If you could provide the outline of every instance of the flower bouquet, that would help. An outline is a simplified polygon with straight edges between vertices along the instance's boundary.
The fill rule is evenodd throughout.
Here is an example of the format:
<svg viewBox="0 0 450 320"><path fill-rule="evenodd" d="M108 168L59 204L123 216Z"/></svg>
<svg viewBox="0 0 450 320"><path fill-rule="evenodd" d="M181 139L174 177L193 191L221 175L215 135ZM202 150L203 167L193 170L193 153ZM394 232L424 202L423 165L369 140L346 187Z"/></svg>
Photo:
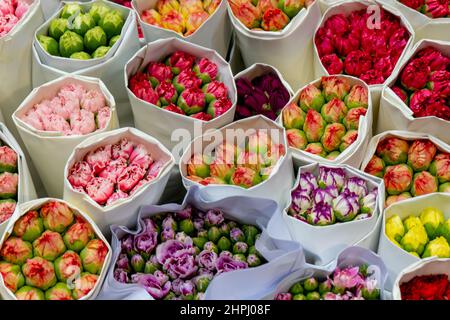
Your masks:
<svg viewBox="0 0 450 320"><path fill-rule="evenodd" d="M286 143L283 129L268 119L262 116L254 116L249 118L237 121L220 129L206 134L193 140L181 158L179 164L184 186L188 189L194 185L202 186L209 199L216 200L225 196L242 195L272 199L284 206L288 198L287 193L290 189L294 180L292 163L290 156L286 151Z"/></svg>
<svg viewBox="0 0 450 320"><path fill-rule="evenodd" d="M230 67L216 52L176 38L158 40L148 44L136 53L134 57L127 63L125 70L125 78L136 127L160 140L166 147L173 148L179 141L172 141L172 134L175 129L186 130L185 134L190 134L192 139L204 130L218 128L233 121L236 101L236 90Z"/></svg>
<svg viewBox="0 0 450 320"><path fill-rule="evenodd" d="M354 76L366 82L371 89L375 120L377 119L379 98L381 93L382 85L391 78L391 74L413 42L414 32L407 20L396 10L389 6L378 7L380 17L374 21L374 13L370 6L379 6L378 2L362 0L348 2L339 2L327 9L323 16L319 27L316 31L314 37L314 55L316 76L335 74L346 74Z"/></svg>
<svg viewBox="0 0 450 320"><path fill-rule="evenodd" d="M450 258L450 200L450 194L444 193L436 193L410 199L396 203L386 209L383 217L382 228L378 252L385 262L389 272L389 285L392 285L399 273L406 267L424 258L435 256L442 258Z"/></svg>
<svg viewBox="0 0 450 320"><path fill-rule="evenodd" d="M309 82L314 75L312 60L311 40L314 32L319 23L321 14L319 5L320 1L286 0L262 0L258 1L242 0L228 0L228 13L236 35L236 42L240 49L245 66L250 66L256 63L262 63L270 65L279 70L290 85L294 88L300 87ZM265 18L261 16L265 13Z"/></svg>
<svg viewBox="0 0 450 320"><path fill-rule="evenodd" d="M450 144L450 138L446 133L450 128L450 108L448 104L450 93L448 86L450 82L450 72L446 70L450 69L450 42L426 40L420 40L406 57L404 62L397 71L391 81L383 90L381 100L377 131L381 132L394 129L401 130L416 131L428 133Z"/></svg>
<svg viewBox="0 0 450 320"><path fill-rule="evenodd" d="M231 37L231 27L227 15L227 5L226 0L158 0L154 1L142 0L134 0L132 3L133 7L137 13L140 24L147 42L152 42L159 39L165 39L173 37L177 37L192 43L212 49L216 51L224 58L226 57L229 44Z"/></svg>
<svg viewBox="0 0 450 320"><path fill-rule="evenodd" d="M110 1L98 0L93 0L88 2L61 2L61 6L53 16L36 30L33 48L33 86L36 87L69 73L100 78L106 84L116 100L119 118L129 116L131 112L123 79L123 69L125 64L140 47L137 31L137 24L135 13L130 9ZM93 55L97 49L96 59L91 59L85 54ZM60 56L49 54L46 48L55 54L58 49ZM75 58L69 58L73 53Z"/></svg>
<svg viewBox="0 0 450 320"><path fill-rule="evenodd" d="M4 299L31 300L85 300L95 298L99 291L109 266L111 255L111 249L107 241L89 216L63 201L51 198L45 198L28 202L20 205L19 212L8 225L7 230L1 239L0 260L0 293Z"/></svg>
<svg viewBox="0 0 450 320"><path fill-rule="evenodd" d="M13 114L13 120L30 155L33 159L47 193L53 196L63 197L63 177L64 167L70 154L78 143L95 134L119 128L114 98L101 80L97 79L74 75L67 75L34 89ZM48 154L52 154L52 166L48 165Z"/></svg>
<svg viewBox="0 0 450 320"><path fill-rule="evenodd" d="M300 269L292 273L281 281L277 287L274 294L269 297L276 300L378 300L385 299L384 286L387 275L386 267L380 257L371 251L357 246L349 246L338 254L336 260L326 267L321 267L311 266Z"/></svg>
<svg viewBox="0 0 450 320"><path fill-rule="evenodd" d="M377 226L383 204L383 190L381 181L346 165L330 165L311 164L299 168L296 182L291 192L291 201L282 214L292 239L302 244L308 261L313 260L315 264L324 265L328 264L340 250L350 245L354 245L366 237L376 237L374 242L378 242L377 235L371 233ZM327 243L318 239L333 239Z"/></svg>
<svg viewBox="0 0 450 320"><path fill-rule="evenodd" d="M32 67L31 60L31 49L35 30L43 23L44 19L41 10L41 4L40 0L2 0L0 6L0 48L0 54L1 58L0 63L0 97L0 119L5 122L9 129L15 131L11 116L17 107L32 89L32 84L31 71Z"/></svg>
<svg viewBox="0 0 450 320"><path fill-rule="evenodd" d="M100 298L105 299L232 299L262 298L268 287L275 285L280 276L286 276L292 269L299 269L304 263L301 247L290 241L283 241L283 248L279 247L280 241L271 237L264 228L272 217L279 214L276 203L270 200L245 197L231 197L216 202L206 201L200 189L194 186L188 192L182 205L174 204L142 207L139 215L137 231L131 231L123 227L113 227L113 256L114 266L110 270Z"/></svg>
<svg viewBox="0 0 450 320"><path fill-rule="evenodd" d="M301 165L313 162L336 163L345 163L358 167L362 160L362 152L365 148L371 136L372 118L372 104L368 87L365 83L358 79L346 76L327 76L317 80L300 89L282 111L279 120L285 128L287 139L295 161Z"/></svg>
<svg viewBox="0 0 450 320"><path fill-rule="evenodd" d="M449 279L450 275L450 259L426 258L411 265L402 270L395 281L393 289L393 300L450 300L450 283Z"/></svg>
<svg viewBox="0 0 450 320"><path fill-rule="evenodd" d="M366 154L366 158L363 162L361 167L363 171L377 177L383 178L386 192L386 197L385 208L398 201L435 192L450 192L450 147L441 141L435 138L425 134L404 132L402 131L388 131L374 137L369 144Z"/></svg>
<svg viewBox="0 0 450 320"><path fill-rule="evenodd" d="M88 211L104 234L109 235L109 225L114 224L130 225L134 222L139 206L158 202L167 183L174 160L170 152L155 139L133 128L123 128L98 134L85 140L75 147L66 164L64 171L64 199L73 203L77 203L80 208Z"/></svg>
<svg viewBox="0 0 450 320"><path fill-rule="evenodd" d="M273 67L265 64L257 63L242 71L235 76L238 99L235 117L236 120L246 118L255 115L260 114L265 116L272 120L276 120L282 109L287 103L293 95L292 90L288 83L284 80L281 74Z"/></svg>

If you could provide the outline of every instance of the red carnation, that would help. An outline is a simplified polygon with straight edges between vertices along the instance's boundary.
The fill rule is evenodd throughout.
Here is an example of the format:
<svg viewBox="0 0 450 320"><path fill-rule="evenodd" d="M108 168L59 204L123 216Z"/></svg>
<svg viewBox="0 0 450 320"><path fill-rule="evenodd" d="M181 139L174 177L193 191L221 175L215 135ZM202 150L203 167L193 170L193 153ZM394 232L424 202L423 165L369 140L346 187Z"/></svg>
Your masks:
<svg viewBox="0 0 450 320"><path fill-rule="evenodd" d="M426 86L428 75L430 72L430 68L425 59L418 58L409 62L403 70L400 78L402 84L406 89L411 90L418 90Z"/></svg>
<svg viewBox="0 0 450 320"><path fill-rule="evenodd" d="M335 36L333 39L332 43L336 49L337 53L341 56L345 56L349 54L351 52L358 49L360 44L359 40L358 35L356 32L350 31L350 32Z"/></svg>
<svg viewBox="0 0 450 320"><path fill-rule="evenodd" d="M435 48L431 47L427 47L417 52L417 57L425 60L431 71L444 70L449 66L450 62L450 58L447 57L443 55L440 51Z"/></svg>
<svg viewBox="0 0 450 320"><path fill-rule="evenodd" d="M345 72L350 75L358 77L372 68L372 64L370 55L360 50L356 50L349 53L345 59L344 65Z"/></svg>
<svg viewBox="0 0 450 320"><path fill-rule="evenodd" d="M372 69L367 71L360 76L360 79L370 85L381 84L385 81L385 77L384 79L382 72L380 70Z"/></svg>
<svg viewBox="0 0 450 320"><path fill-rule="evenodd" d="M400 2L409 7L413 9L418 10L424 5L424 0L400 0Z"/></svg>
<svg viewBox="0 0 450 320"><path fill-rule="evenodd" d="M440 96L446 98L450 96L450 72L449 72L445 70L439 70L441 71L436 71L431 73L429 77L429 80L427 84L427 87Z"/></svg>
<svg viewBox="0 0 450 320"><path fill-rule="evenodd" d="M344 67L343 63L336 54L331 54L324 56L320 59L323 65L329 74L339 74L343 72Z"/></svg>
<svg viewBox="0 0 450 320"><path fill-rule="evenodd" d="M333 30L331 31L336 35L341 35L348 31L349 29L349 23L346 17L342 14L337 14L332 16L325 22L324 27L329 30Z"/></svg>
<svg viewBox="0 0 450 320"><path fill-rule="evenodd" d="M406 105L408 101L408 96L405 90L404 90L397 86L395 86L391 88L396 95L397 95Z"/></svg>

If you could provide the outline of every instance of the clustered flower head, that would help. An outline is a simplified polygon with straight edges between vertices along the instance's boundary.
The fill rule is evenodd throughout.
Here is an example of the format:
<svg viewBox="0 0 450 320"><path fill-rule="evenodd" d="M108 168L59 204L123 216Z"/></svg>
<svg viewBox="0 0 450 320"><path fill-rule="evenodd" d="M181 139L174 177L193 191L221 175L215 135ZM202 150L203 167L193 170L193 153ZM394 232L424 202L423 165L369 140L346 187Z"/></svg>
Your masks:
<svg viewBox="0 0 450 320"><path fill-rule="evenodd" d="M82 6L76 3L71 3L65 4L60 13L60 17L51 20L48 30L47 35L37 35L37 39L44 50L51 55L56 56L60 56L66 58L84 60L100 58L106 55L113 45L120 40L120 35L125 22L124 18L119 10L115 10L101 2L92 4L88 12L84 12Z"/></svg>
<svg viewBox="0 0 450 320"><path fill-rule="evenodd" d="M398 201L417 196L423 195L435 192L450 192L450 154L438 150L434 143L426 139L415 140L411 142L401 138L393 137L388 137L383 139L378 143L375 154L367 164L364 171L378 177L383 178L387 194L386 203L386 207Z"/></svg>
<svg viewBox="0 0 450 320"><path fill-rule="evenodd" d="M239 186L243 188L249 188L258 184L269 178L273 169L279 160L285 153L284 146L273 141L271 136L261 130L256 133L251 135L246 138L245 145L239 145L225 141L214 149L213 157L206 154L197 153L193 155L186 165L187 167L187 179L197 182L203 185L218 184L229 184Z"/></svg>
<svg viewBox="0 0 450 320"><path fill-rule="evenodd" d="M56 201L50 201L38 208L27 212L15 222L12 233L3 243L0 252L0 273L7 288L20 300L68 300L79 299L87 295L95 287L109 250L106 244L97 237L90 224L72 210L64 203ZM69 281L73 282L73 287L68 286Z"/></svg>
<svg viewBox="0 0 450 320"><path fill-rule="evenodd" d="M431 18L450 18L450 4L449 0L397 0L409 7L422 13Z"/></svg>
<svg viewBox="0 0 450 320"><path fill-rule="evenodd" d="M138 192L141 188L157 178L164 164L162 161L153 158L145 145L131 141L126 138L123 138L114 144L107 144L87 153L83 159L73 164L69 171L67 178L73 189L79 192L85 193L94 201L103 206L107 206L112 204L117 200L127 198Z"/></svg>
<svg viewBox="0 0 450 320"><path fill-rule="evenodd" d="M365 180L358 177L348 177L345 170L341 168L336 168L320 166L316 177L312 172L301 172L299 179L299 183L295 190L291 192L291 204L289 208L289 214L299 220L313 225L320 226L330 225L339 222L347 222L355 220L363 220L371 217L375 211L377 200L377 189L369 190Z"/></svg>
<svg viewBox="0 0 450 320"><path fill-rule="evenodd" d="M18 190L18 186L19 176L17 173L18 169L17 162L18 158L17 154L13 149L6 145L2 145L0 148L0 224L6 221L11 217L14 212L16 208L16 203Z"/></svg>
<svg viewBox="0 0 450 320"><path fill-rule="evenodd" d="M292 285L288 292L276 294L275 300L380 300L380 285L377 280L371 277L372 274L368 274L369 267L365 265L360 266L348 266L341 269L337 267L331 275L324 279L312 277L300 281Z"/></svg>
<svg viewBox="0 0 450 320"><path fill-rule="evenodd" d="M221 0L158 0L154 8L142 11L141 18L145 23L173 31L186 37L192 34L214 13L221 2Z"/></svg>
<svg viewBox="0 0 450 320"><path fill-rule="evenodd" d="M435 48L430 46L419 51L406 65L401 72L396 84L391 88L404 103L407 104L412 111L414 117L436 116L445 120L450 121L450 58Z"/></svg>
<svg viewBox="0 0 450 320"><path fill-rule="evenodd" d="M410 215L403 220L396 214L386 220L385 231L386 235L394 244L413 255L419 258L425 258L435 256L442 258L450 258L450 218L445 220L443 212L436 208L430 207L421 211L420 216Z"/></svg>
<svg viewBox="0 0 450 320"><path fill-rule="evenodd" d="M315 44L322 64L329 74L348 74L359 78L370 85L383 83L391 74L410 37L408 30L401 25L400 19L389 12L381 8L381 18L380 26L371 27L371 14L367 13L365 9L354 11L347 15L337 14L330 17L326 20L323 26L318 29L315 38Z"/></svg>
<svg viewBox="0 0 450 320"><path fill-rule="evenodd" d="M350 82L343 77L335 76L322 77L320 85L309 84L301 91L298 102L289 104L282 110L282 118L286 133L289 146L310 153L332 160L351 145L358 137L358 129L361 116L365 116L368 106L368 90L363 86L358 84L351 86Z"/></svg>
<svg viewBox="0 0 450 320"><path fill-rule="evenodd" d="M225 113L232 107L232 103L228 95L228 89L225 84L219 81L219 73L218 66L213 62L206 58L198 58L183 51L175 51L166 58L165 62L150 62L143 72L138 72L129 78L129 88L135 95L138 98L169 111L188 116L204 121L208 121Z"/></svg>
<svg viewBox="0 0 450 320"><path fill-rule="evenodd" d="M173 300L178 299L201 300L210 282L217 275L226 272L257 266L265 262L254 246L260 235L260 230L253 225L242 225L225 218L223 212L218 209L211 209L204 211L189 205L184 209L177 212L160 214L143 220L144 230L136 235L127 234L120 239L121 251L114 268L114 278L121 283L136 283L142 286L155 299Z"/></svg>
<svg viewBox="0 0 450 320"><path fill-rule="evenodd" d="M22 115L19 116L20 119L37 130L62 133L66 135L85 135L106 127L111 117L111 109L101 91L94 89L89 90L78 84L69 84L62 87L54 97L43 100L35 105Z"/></svg>
<svg viewBox="0 0 450 320"><path fill-rule="evenodd" d="M285 87L276 73L271 72L255 78L251 81L245 78L240 78L236 80L236 84L238 97L238 101L236 109L236 119L241 119L260 114L265 116L273 120L277 118L282 108L286 105L290 98L290 95L288 91Z"/></svg>
<svg viewBox="0 0 450 320"><path fill-rule="evenodd" d="M407 282L400 283L401 300L450 300L450 282L447 274L431 274L427 275L416 276Z"/></svg>
<svg viewBox="0 0 450 320"><path fill-rule="evenodd" d="M28 10L30 5L26 1L20 0L0 0L0 37L2 37L9 33L13 28L25 14Z"/></svg>
<svg viewBox="0 0 450 320"><path fill-rule="evenodd" d="M265 31L279 31L285 28L289 23L302 9L307 7L312 4L313 0L243 0L228 0L230 6L235 17L241 21L246 27L252 30Z"/></svg>

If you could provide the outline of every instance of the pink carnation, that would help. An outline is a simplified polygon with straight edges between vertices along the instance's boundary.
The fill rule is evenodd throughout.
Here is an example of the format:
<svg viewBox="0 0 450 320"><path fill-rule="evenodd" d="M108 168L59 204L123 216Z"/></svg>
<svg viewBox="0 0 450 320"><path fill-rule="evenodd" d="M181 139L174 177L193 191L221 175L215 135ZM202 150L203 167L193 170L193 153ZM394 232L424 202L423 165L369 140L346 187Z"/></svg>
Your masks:
<svg viewBox="0 0 450 320"><path fill-rule="evenodd" d="M121 158L120 158L116 160L112 160L105 168L105 169L100 172L98 176L109 180L113 182L114 183L116 183L119 176L125 169L127 167L127 163L125 159Z"/></svg>
<svg viewBox="0 0 450 320"><path fill-rule="evenodd" d="M87 194L95 201L100 204L105 204L109 197L113 194L114 190L114 183L106 179L99 177L94 178L87 184L86 189Z"/></svg>
<svg viewBox="0 0 450 320"><path fill-rule="evenodd" d="M119 190L118 190L112 194L108 199L106 203L106 205L109 205L115 202L120 199L123 199L128 198L128 194Z"/></svg>
<svg viewBox="0 0 450 320"><path fill-rule="evenodd" d="M134 164L138 165L144 169L145 170L147 170L150 165L153 161L153 160L150 155L146 148L143 144L138 144L134 149L129 158L130 164Z"/></svg>
<svg viewBox="0 0 450 320"><path fill-rule="evenodd" d="M96 119L97 120L97 124L99 129L105 129L111 117L111 110L109 107L105 106L98 111Z"/></svg>
<svg viewBox="0 0 450 320"><path fill-rule="evenodd" d="M92 168L94 174L99 174L109 163L111 159L111 152L112 146L110 145L106 145L96 149L93 151L91 151L86 155L85 160Z"/></svg>
<svg viewBox="0 0 450 320"><path fill-rule="evenodd" d="M122 138L121 140L112 146L112 159L116 159L121 158L128 160L134 148L134 144L127 139L126 138Z"/></svg>
<svg viewBox="0 0 450 320"><path fill-rule="evenodd" d="M68 180L74 188L75 187L80 187L85 188L90 181L94 178L93 172L90 165L85 161L77 161L72 167L69 172Z"/></svg>
<svg viewBox="0 0 450 320"><path fill-rule="evenodd" d="M78 113L72 113L71 116L70 123L72 131L70 134L74 135L81 134L79 135L84 135L95 131L96 130L96 126L94 113L84 109L83 109Z"/></svg>
<svg viewBox="0 0 450 320"><path fill-rule="evenodd" d="M119 176L117 181L118 189L124 192L128 192L132 190L135 185L141 180L143 179L145 174L145 170L143 168L136 164L132 164L129 166L124 170L122 172Z"/></svg>
<svg viewBox="0 0 450 320"><path fill-rule="evenodd" d="M94 113L96 113L102 108L106 105L106 100L104 96L100 91L96 90L89 90L84 93L80 102L81 108L85 109Z"/></svg>

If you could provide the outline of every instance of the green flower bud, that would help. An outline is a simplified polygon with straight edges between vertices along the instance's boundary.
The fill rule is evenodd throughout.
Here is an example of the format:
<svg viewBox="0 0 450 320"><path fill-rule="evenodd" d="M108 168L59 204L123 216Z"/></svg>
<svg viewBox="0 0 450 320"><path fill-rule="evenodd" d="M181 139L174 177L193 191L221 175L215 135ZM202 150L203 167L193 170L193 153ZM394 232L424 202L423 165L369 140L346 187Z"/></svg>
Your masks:
<svg viewBox="0 0 450 320"><path fill-rule="evenodd" d="M306 296L306 300L320 300L320 294L318 292L314 291L315 292L309 292Z"/></svg>
<svg viewBox="0 0 450 320"><path fill-rule="evenodd" d="M81 51L79 52L73 53L70 57L70 59L87 60L91 59L92 57L87 53L83 51Z"/></svg>
<svg viewBox="0 0 450 320"><path fill-rule="evenodd" d="M305 300L307 299L305 295L303 294L297 294L293 296L292 299L295 300Z"/></svg>
<svg viewBox="0 0 450 320"><path fill-rule="evenodd" d="M362 264L361 266L360 264L359 271L365 278L368 274L368 265L366 264Z"/></svg>
<svg viewBox="0 0 450 320"><path fill-rule="evenodd" d="M327 280L325 281L320 283L318 287L319 292L322 296L323 295L328 292L330 292L332 288L332 284L331 281Z"/></svg>
<svg viewBox="0 0 450 320"><path fill-rule="evenodd" d="M164 298L163 300L171 300L175 298L176 298L176 296L174 292L170 291Z"/></svg>
<svg viewBox="0 0 450 320"><path fill-rule="evenodd" d="M207 238L201 237L194 237L193 239L192 237L193 243L194 245L199 248L203 248L205 244L208 240Z"/></svg>
<svg viewBox="0 0 450 320"><path fill-rule="evenodd" d="M152 274L156 271L159 270L157 264L153 263L149 260L145 263L144 269L144 273L147 274Z"/></svg>
<svg viewBox="0 0 450 320"><path fill-rule="evenodd" d="M100 46L93 52L92 57L95 58L100 58L106 55L108 52L110 48L109 46Z"/></svg>
<svg viewBox="0 0 450 320"><path fill-rule="evenodd" d="M208 239L213 242L215 243L217 242L221 235L221 233L217 226L212 226L208 231Z"/></svg>
<svg viewBox="0 0 450 320"><path fill-rule="evenodd" d="M429 238L432 239L436 236L435 235L436 231L440 224L444 223L445 219L444 218L443 212L437 209L433 208L426 208L421 212L420 216L420 220L425 228Z"/></svg>
<svg viewBox="0 0 450 320"><path fill-rule="evenodd" d="M245 255L241 254L234 254L233 257L234 260L243 262L247 262L247 259Z"/></svg>
<svg viewBox="0 0 450 320"><path fill-rule="evenodd" d="M208 236L208 231L206 230L202 230L197 233L197 237L202 238L206 238L207 240Z"/></svg>
<svg viewBox="0 0 450 320"><path fill-rule="evenodd" d="M54 56L58 56L60 55L59 51L59 47L58 42L54 39L50 37L43 35L38 35L37 37L39 42L45 51Z"/></svg>
<svg viewBox="0 0 450 320"><path fill-rule="evenodd" d="M318 287L318 281L313 277L311 277L304 280L303 285L304 289L309 292L316 290Z"/></svg>
<svg viewBox="0 0 450 320"><path fill-rule="evenodd" d="M72 28L71 29L78 34L82 36L89 30L95 27L96 25L94 20L91 15L87 14L80 14L74 19Z"/></svg>
<svg viewBox="0 0 450 320"><path fill-rule="evenodd" d="M109 44L110 48L111 47L117 42L120 40L120 35L115 35L117 36L114 36L110 39Z"/></svg>
<svg viewBox="0 0 450 320"><path fill-rule="evenodd" d="M197 291L201 292L205 292L208 286L209 286L210 280L208 277L205 276L200 278L196 281L196 285Z"/></svg>
<svg viewBox="0 0 450 320"><path fill-rule="evenodd" d="M192 235L195 229L192 220L188 219L184 219L186 220L182 220L179 224L180 230L184 232L189 235Z"/></svg>
<svg viewBox="0 0 450 320"><path fill-rule="evenodd" d="M66 31L61 37L59 41L59 49L61 56L66 57L71 57L69 56L76 52L83 51L83 39L81 36L74 32L70 31Z"/></svg>
<svg viewBox="0 0 450 320"><path fill-rule="evenodd" d="M98 23L98 24L105 32L108 37L108 38L112 38L113 36L120 35L122 29L124 24L124 20L122 17L120 12L116 11L110 11L103 16Z"/></svg>
<svg viewBox="0 0 450 320"><path fill-rule="evenodd" d="M107 42L107 38L106 34L103 29L97 26L87 31L84 36L84 45L90 52L94 52L98 47L102 46L106 46Z"/></svg>
<svg viewBox="0 0 450 320"><path fill-rule="evenodd" d="M63 18L67 19L74 15L77 15L83 12L83 11L82 7L78 4L74 3L68 3L66 4L65 4L61 12L60 17Z"/></svg>
<svg viewBox="0 0 450 320"><path fill-rule="evenodd" d="M228 224L224 223L222 223L219 227L220 230L222 234L223 235L228 237L230 232L230 228Z"/></svg>
<svg viewBox="0 0 450 320"><path fill-rule="evenodd" d="M233 254L246 254L248 249L248 247L247 243L243 242L236 242L233 246Z"/></svg>
<svg viewBox="0 0 450 320"><path fill-rule="evenodd" d="M258 233L259 233L258 229L254 226L250 225L244 225L242 229L244 233L246 241L247 244L250 245L250 246L255 244L255 238Z"/></svg>
<svg viewBox="0 0 450 320"><path fill-rule="evenodd" d="M209 241L208 242L207 241L203 247L204 250L207 250L212 251L218 254L219 252L218 248L217 247L214 243L215 242Z"/></svg>
<svg viewBox="0 0 450 320"><path fill-rule="evenodd" d="M29 286L24 286L18 290L15 294L16 298L19 300L45 300L44 292L37 288Z"/></svg>
<svg viewBox="0 0 450 320"><path fill-rule="evenodd" d="M230 230L236 227L237 227L237 223L234 221L230 221L229 223L228 221L228 226Z"/></svg>
<svg viewBox="0 0 450 320"><path fill-rule="evenodd" d="M231 246L231 242L227 237L223 236L219 239L219 240L217 244L219 250L222 251L227 251L229 250Z"/></svg>
<svg viewBox="0 0 450 320"><path fill-rule="evenodd" d="M253 254L249 254L247 257L247 262L250 267L256 267L260 265L261 264L261 260L257 255Z"/></svg>
<svg viewBox="0 0 450 320"><path fill-rule="evenodd" d="M57 40L68 30L68 20L64 18L56 18L51 21L49 27L48 32L49 36Z"/></svg>
<svg viewBox="0 0 450 320"><path fill-rule="evenodd" d="M303 291L304 291L302 286L300 282L295 283L290 289L289 292L293 295L295 295L303 293Z"/></svg>
<svg viewBox="0 0 450 320"><path fill-rule="evenodd" d="M145 262L143 258L140 254L136 254L132 256L130 262L133 269L136 273L142 272L144 270Z"/></svg>
<svg viewBox="0 0 450 320"><path fill-rule="evenodd" d="M436 235L439 236L445 237L447 241L450 245L450 218L443 223L439 226L436 232Z"/></svg>
<svg viewBox="0 0 450 320"><path fill-rule="evenodd" d="M425 258L435 256L439 258L450 258L450 246L447 241L444 237L437 237L437 238L431 241L426 245L422 258Z"/></svg>
<svg viewBox="0 0 450 320"><path fill-rule="evenodd" d="M88 13L92 16L96 24L97 23L98 24L101 19L108 13L110 12L110 8L102 3L100 2L95 2L97 3L93 3Z"/></svg>
<svg viewBox="0 0 450 320"><path fill-rule="evenodd" d="M376 288L372 290L369 291L367 288L362 288L361 293L362 293L362 297L366 300L379 300L380 298L380 289Z"/></svg>

